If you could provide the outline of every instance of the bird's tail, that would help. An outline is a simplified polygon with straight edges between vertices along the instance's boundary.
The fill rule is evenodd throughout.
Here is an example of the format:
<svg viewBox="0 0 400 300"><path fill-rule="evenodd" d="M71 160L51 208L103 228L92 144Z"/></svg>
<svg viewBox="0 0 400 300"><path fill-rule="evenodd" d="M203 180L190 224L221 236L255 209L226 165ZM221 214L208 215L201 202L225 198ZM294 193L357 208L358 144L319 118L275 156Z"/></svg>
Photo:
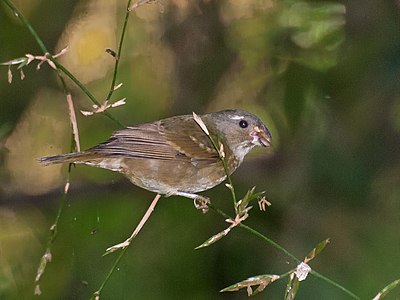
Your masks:
<svg viewBox="0 0 400 300"><path fill-rule="evenodd" d="M73 153L62 154L51 156L43 157L38 159L38 161L42 164L46 166L48 165L64 163L83 163L88 160L89 156L90 156L88 152L75 152Z"/></svg>

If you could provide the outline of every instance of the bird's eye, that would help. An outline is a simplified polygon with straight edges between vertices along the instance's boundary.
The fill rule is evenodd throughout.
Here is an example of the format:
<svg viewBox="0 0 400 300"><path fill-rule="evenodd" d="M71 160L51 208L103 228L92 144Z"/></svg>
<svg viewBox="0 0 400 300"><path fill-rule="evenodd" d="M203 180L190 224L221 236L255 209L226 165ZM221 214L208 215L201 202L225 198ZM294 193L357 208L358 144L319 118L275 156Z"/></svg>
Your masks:
<svg viewBox="0 0 400 300"><path fill-rule="evenodd" d="M242 128L247 128L248 126L248 122L246 120L242 120L239 122L239 126Z"/></svg>

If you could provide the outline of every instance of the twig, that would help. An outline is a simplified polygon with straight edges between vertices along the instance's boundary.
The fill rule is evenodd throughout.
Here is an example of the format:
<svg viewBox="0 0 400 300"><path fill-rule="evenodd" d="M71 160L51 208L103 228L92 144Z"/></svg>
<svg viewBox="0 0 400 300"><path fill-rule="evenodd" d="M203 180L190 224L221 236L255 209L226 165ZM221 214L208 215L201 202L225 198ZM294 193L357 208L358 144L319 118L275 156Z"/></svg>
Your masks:
<svg viewBox="0 0 400 300"><path fill-rule="evenodd" d="M109 271L99 289L93 293L92 299L99 299L101 293L106 284L115 270L120 261L121 260L132 241L137 235L140 231L149 218L159 200L161 196L160 194L157 194L151 203L149 207L139 223L131 235L128 239L121 243L108 248L104 255L111 253L119 249L123 249L122 250Z"/></svg>

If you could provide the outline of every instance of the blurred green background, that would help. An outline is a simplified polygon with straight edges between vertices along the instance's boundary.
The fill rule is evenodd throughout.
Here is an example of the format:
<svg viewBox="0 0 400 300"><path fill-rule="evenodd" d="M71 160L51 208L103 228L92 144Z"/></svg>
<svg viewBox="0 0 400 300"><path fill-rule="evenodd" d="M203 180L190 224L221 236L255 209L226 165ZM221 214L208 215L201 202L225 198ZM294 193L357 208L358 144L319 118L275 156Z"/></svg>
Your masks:
<svg viewBox="0 0 400 300"><path fill-rule="evenodd" d="M131 13L117 81L125 84L114 94L113 101L127 97L127 104L109 111L124 124L133 124L183 113L200 113L228 108L243 108L259 115L272 131L274 150L253 151L233 177L239 196L253 186L266 191L272 206L262 213L255 206L246 223L278 242L301 259L320 241L330 236L331 244L310 264L316 270L340 283L364 299L371 298L382 288L400 275L400 1L275 1L213 0L195 1L176 0L158 2L142 6ZM24 68L25 79L21 82L19 72L14 66L12 85L7 82L7 66L0 67L0 299L33 299L34 281L39 261L46 247L49 228L54 221L66 179L67 166L40 167L35 158L70 151L71 135L67 107L59 80L46 64L38 72L34 63ZM219 294L220 289L253 275L285 272L294 266L286 256L243 230L235 230L213 246L200 250L193 249L228 224L212 211L204 215L195 210L191 201L177 197L162 198L144 229L134 241L102 294L102 299L244 299L247 292ZM71 172L71 187L52 251L52 259L41 280L42 299L86 299L99 287L117 255L102 256L106 248L124 240L137 224L154 195L134 186L121 176L109 171L77 165ZM113 60L103 49L116 49L126 5L124 1L83 1L17 0L16 4L31 22L49 49L55 53L68 45L70 51L59 60L100 99L105 99L111 81ZM30 54L42 54L32 37L0 0L0 62ZM85 118L78 110L91 110L91 101L68 79L77 112L82 148L87 148L105 140L119 126L101 114ZM311 275L300 287L298 299L350 299L346 294ZM230 192L222 185L204 193L214 204L232 213ZM277 282L268 287L256 299L282 299L286 282ZM399 299L400 291L395 291L387 299Z"/></svg>

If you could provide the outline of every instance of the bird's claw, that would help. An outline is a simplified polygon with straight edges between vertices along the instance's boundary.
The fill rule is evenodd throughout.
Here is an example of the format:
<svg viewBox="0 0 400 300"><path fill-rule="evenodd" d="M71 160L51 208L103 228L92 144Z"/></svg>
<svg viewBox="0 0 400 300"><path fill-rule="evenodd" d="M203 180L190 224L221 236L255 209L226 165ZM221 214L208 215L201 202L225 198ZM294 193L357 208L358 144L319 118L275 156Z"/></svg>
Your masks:
<svg viewBox="0 0 400 300"><path fill-rule="evenodd" d="M199 196L194 199L194 204L195 208L202 211L202 213L207 213L209 208L208 204L209 205L211 203L209 197Z"/></svg>

